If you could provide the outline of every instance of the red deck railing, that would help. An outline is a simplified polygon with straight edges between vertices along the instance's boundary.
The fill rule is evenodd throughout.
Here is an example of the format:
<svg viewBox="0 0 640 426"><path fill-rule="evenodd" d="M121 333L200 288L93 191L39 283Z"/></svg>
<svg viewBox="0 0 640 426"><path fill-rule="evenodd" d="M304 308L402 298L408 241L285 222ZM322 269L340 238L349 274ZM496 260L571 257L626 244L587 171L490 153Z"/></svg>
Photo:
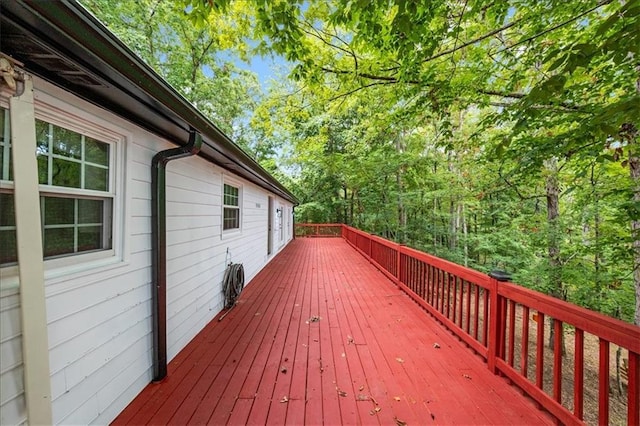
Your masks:
<svg viewBox="0 0 640 426"><path fill-rule="evenodd" d="M307 223L303 224L295 224L295 237L342 237L342 224L310 224Z"/></svg>
<svg viewBox="0 0 640 426"><path fill-rule="evenodd" d="M488 368L493 372L505 376L564 424L583 424L585 392L584 384L585 370L584 342L586 333L597 337L599 346L598 381L598 424L609 424L610 380L610 343L623 348L627 381L626 416L628 425L639 425L640 418L640 327L635 326L508 282L501 282L487 275L344 225L299 224L295 235L316 236L335 235L336 228L340 228L345 239L426 310L487 361ZM572 374L573 400L562 400L564 331L565 324L575 329L573 348L573 368L567 368L563 375ZM553 317L554 340L553 351L545 361L545 335L550 331L546 317ZM544 374L546 362L552 362L552 382L550 391L545 391ZM536 324L532 326L530 316Z"/></svg>

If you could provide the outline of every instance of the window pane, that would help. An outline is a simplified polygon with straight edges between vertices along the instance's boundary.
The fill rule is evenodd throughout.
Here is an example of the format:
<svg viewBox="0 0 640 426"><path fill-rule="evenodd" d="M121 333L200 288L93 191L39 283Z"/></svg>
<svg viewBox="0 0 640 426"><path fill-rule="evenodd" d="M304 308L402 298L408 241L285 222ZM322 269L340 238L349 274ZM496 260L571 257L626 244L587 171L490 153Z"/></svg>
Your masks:
<svg viewBox="0 0 640 426"><path fill-rule="evenodd" d="M43 243L44 247L44 256L47 257L65 254L74 252L74 231L73 227L65 228L44 229L44 239Z"/></svg>
<svg viewBox="0 0 640 426"><path fill-rule="evenodd" d="M51 184L57 186L80 188L80 175L81 167L80 163L54 158L52 168L52 180Z"/></svg>
<svg viewBox="0 0 640 426"><path fill-rule="evenodd" d="M234 187L230 185L224 184L224 194L223 201L224 205L237 206L239 205L239 188Z"/></svg>
<svg viewBox="0 0 640 426"><path fill-rule="evenodd" d="M48 184L48 157L44 155L37 155L38 169L38 174L39 184L44 184L44 185Z"/></svg>
<svg viewBox="0 0 640 426"><path fill-rule="evenodd" d="M78 227L78 252L91 250L95 250L103 248L102 241L102 226L91 226L87 227Z"/></svg>
<svg viewBox="0 0 640 426"><path fill-rule="evenodd" d="M88 137L85 137L85 161L107 166L109 165L109 145Z"/></svg>
<svg viewBox="0 0 640 426"><path fill-rule="evenodd" d="M81 159L82 151L82 139L81 135L75 132L55 126L53 126L53 153L67 157L77 159Z"/></svg>
<svg viewBox="0 0 640 426"><path fill-rule="evenodd" d="M223 210L223 230L230 229L234 229L239 228L239 209L225 208Z"/></svg>
<svg viewBox="0 0 640 426"><path fill-rule="evenodd" d="M14 202L13 195L11 194L0 193L0 227L9 226L15 226L15 217Z"/></svg>
<svg viewBox="0 0 640 426"><path fill-rule="evenodd" d="M78 199L78 224L93 224L102 223L103 209L103 200L98 200Z"/></svg>
<svg viewBox="0 0 640 426"><path fill-rule="evenodd" d="M85 168L85 189L99 190L104 191L108 191L108 170L102 168L86 165Z"/></svg>
<svg viewBox="0 0 640 426"><path fill-rule="evenodd" d="M9 111L0 107L0 180L7 180L11 181L13 179L12 174L12 167L10 146Z"/></svg>
<svg viewBox="0 0 640 426"><path fill-rule="evenodd" d="M75 221L75 200L71 198L44 197L40 202L43 203L44 217L44 225L67 224L73 224Z"/></svg>
<svg viewBox="0 0 640 426"><path fill-rule="evenodd" d="M7 111L3 108L0 108L0 143L9 142L4 140L5 118L5 111Z"/></svg>
<svg viewBox="0 0 640 426"><path fill-rule="evenodd" d="M48 147L49 143L49 124L39 120L36 120L36 137L37 147L36 151L39 155L43 154L47 154L49 151Z"/></svg>
<svg viewBox="0 0 640 426"><path fill-rule="evenodd" d="M11 263L17 261L16 230L0 230L0 264Z"/></svg>

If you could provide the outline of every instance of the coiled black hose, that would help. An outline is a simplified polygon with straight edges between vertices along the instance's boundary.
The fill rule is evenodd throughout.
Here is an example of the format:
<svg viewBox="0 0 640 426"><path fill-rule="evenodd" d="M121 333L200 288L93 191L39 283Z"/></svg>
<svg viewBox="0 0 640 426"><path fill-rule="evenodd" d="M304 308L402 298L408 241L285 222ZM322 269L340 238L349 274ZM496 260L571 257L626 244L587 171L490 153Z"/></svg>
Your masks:
<svg viewBox="0 0 640 426"><path fill-rule="evenodd" d="M223 288L225 300L225 309L229 309L234 306L244 286L244 269L242 264L238 263L230 263L225 272L223 280Z"/></svg>

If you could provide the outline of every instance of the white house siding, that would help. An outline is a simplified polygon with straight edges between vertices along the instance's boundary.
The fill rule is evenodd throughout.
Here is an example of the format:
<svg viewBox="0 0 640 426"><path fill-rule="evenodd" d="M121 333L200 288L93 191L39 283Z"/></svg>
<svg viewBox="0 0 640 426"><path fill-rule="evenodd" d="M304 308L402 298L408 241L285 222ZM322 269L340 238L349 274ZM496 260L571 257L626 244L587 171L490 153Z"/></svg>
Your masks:
<svg viewBox="0 0 640 426"><path fill-rule="evenodd" d="M154 153L174 146L124 120L76 98L40 80L36 80L39 97L71 111L85 120L110 129L125 137L124 158L118 177L123 180L123 221L113 233L123 233L116 258L106 262L72 266L46 272L46 291L54 424L108 424L152 379L151 265L150 164ZM243 264L247 283L283 247L275 234L273 255L267 258L267 213L269 192L198 157L190 157L169 162L167 170L167 334L168 356L171 360L224 306L221 283L226 263L230 261ZM2 410L1 424L17 424L25 421L22 374L19 294L14 280L7 279L6 269L2 276L0 299L0 350L2 364L0 368L0 406ZM221 195L224 179L233 179L233 184L241 187L241 231L223 232L221 228ZM291 212L291 203L272 195L275 205L283 205L285 212ZM287 242L292 235L292 228L285 231Z"/></svg>

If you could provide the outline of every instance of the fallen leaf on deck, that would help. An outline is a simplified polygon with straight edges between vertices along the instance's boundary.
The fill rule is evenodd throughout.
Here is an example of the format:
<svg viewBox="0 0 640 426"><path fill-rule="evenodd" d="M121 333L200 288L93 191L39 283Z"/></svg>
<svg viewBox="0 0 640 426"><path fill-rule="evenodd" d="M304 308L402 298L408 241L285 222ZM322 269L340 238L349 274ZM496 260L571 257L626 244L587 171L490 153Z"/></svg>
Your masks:
<svg viewBox="0 0 640 426"><path fill-rule="evenodd" d="M283 366L280 371L281 373L286 374L287 372L287 367Z"/></svg>
<svg viewBox="0 0 640 426"><path fill-rule="evenodd" d="M467 379L471 380L471 376L470 376L467 374L463 374L463 377Z"/></svg>
<svg viewBox="0 0 640 426"><path fill-rule="evenodd" d="M260 312L257 312L253 315L255 316L259 316L260 314Z"/></svg>
<svg viewBox="0 0 640 426"><path fill-rule="evenodd" d="M434 348L439 349L440 347L441 346L437 343L434 343L433 346Z"/></svg>
<svg viewBox="0 0 640 426"><path fill-rule="evenodd" d="M396 401L401 401L401 398L397 396L395 396L394 399Z"/></svg>
<svg viewBox="0 0 640 426"><path fill-rule="evenodd" d="M397 356L396 361L400 363L404 363L404 359L399 357L398 358Z"/></svg>
<svg viewBox="0 0 640 426"><path fill-rule="evenodd" d="M352 336L348 335L347 338L348 344L350 344L354 343L354 340Z"/></svg>
<svg viewBox="0 0 640 426"><path fill-rule="evenodd" d="M321 317L317 316L311 316L306 322L307 324L320 321Z"/></svg>
<svg viewBox="0 0 640 426"><path fill-rule="evenodd" d="M394 419L396 423L397 426L407 426L407 423L401 420L396 417L394 417Z"/></svg>
<svg viewBox="0 0 640 426"><path fill-rule="evenodd" d="M381 408L380 407L376 407L370 411L370 415L372 416L377 414L377 413L381 411Z"/></svg>
<svg viewBox="0 0 640 426"><path fill-rule="evenodd" d="M367 401L371 399L366 395L364 394L358 394L357 399L359 401Z"/></svg>
<svg viewBox="0 0 640 426"><path fill-rule="evenodd" d="M289 400L287 396L284 396L280 401L280 403L285 403L289 401L287 400Z"/></svg>
<svg viewBox="0 0 640 426"><path fill-rule="evenodd" d="M362 391L364 389L364 385L362 385L359 387L359 391Z"/></svg>
<svg viewBox="0 0 640 426"><path fill-rule="evenodd" d="M338 395L342 397L346 397L347 396L347 392L340 390L338 390Z"/></svg>

